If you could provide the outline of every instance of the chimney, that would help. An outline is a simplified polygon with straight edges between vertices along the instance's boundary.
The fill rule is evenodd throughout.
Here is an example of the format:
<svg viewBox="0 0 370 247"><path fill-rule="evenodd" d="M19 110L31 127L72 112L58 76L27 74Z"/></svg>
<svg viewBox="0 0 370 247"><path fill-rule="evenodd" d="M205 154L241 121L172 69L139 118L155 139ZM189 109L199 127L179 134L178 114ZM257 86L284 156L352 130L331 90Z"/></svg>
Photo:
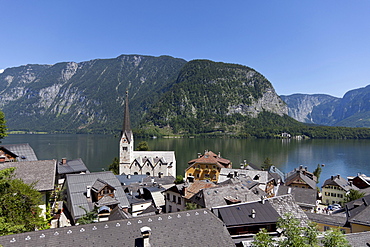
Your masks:
<svg viewBox="0 0 370 247"><path fill-rule="evenodd" d="M306 172L308 169L306 165L305 168Z"/></svg>
<svg viewBox="0 0 370 247"><path fill-rule="evenodd" d="M201 157L201 153L198 153L197 156L199 159Z"/></svg>
<svg viewBox="0 0 370 247"><path fill-rule="evenodd" d="M338 180L340 177L339 173L337 176Z"/></svg>
<svg viewBox="0 0 370 247"><path fill-rule="evenodd" d="M146 226L145 226L141 228L140 229L143 239L143 247L149 247L151 246L149 240L149 238L151 234L151 228L150 228Z"/></svg>
<svg viewBox="0 0 370 247"><path fill-rule="evenodd" d="M127 176L127 179L131 179L131 175L129 173Z"/></svg>
<svg viewBox="0 0 370 247"><path fill-rule="evenodd" d="M254 219L256 215L256 213L255 209L252 209L251 212L251 217Z"/></svg>
<svg viewBox="0 0 370 247"><path fill-rule="evenodd" d="M291 186L290 188L289 186L288 191L288 192L286 193L291 194Z"/></svg>
<svg viewBox="0 0 370 247"><path fill-rule="evenodd" d="M62 163L63 165L67 163L67 159L66 158L62 158Z"/></svg>
<svg viewBox="0 0 370 247"><path fill-rule="evenodd" d="M86 186L86 194L87 198L90 198L91 196L91 186Z"/></svg>
<svg viewBox="0 0 370 247"><path fill-rule="evenodd" d="M218 152L218 158L221 158L220 152Z"/></svg>

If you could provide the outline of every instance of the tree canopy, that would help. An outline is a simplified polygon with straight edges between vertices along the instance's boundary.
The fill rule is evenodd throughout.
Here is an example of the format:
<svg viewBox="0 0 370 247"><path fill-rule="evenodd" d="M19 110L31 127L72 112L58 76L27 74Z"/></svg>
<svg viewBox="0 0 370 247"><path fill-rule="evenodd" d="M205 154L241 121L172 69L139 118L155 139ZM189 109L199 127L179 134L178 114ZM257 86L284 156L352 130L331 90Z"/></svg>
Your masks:
<svg viewBox="0 0 370 247"><path fill-rule="evenodd" d="M35 189L33 184L31 185L26 184L20 179L14 178L14 174L15 168L8 168L0 171L0 235L6 235L30 231L34 231L36 229L44 229L48 227L47 222L41 215L41 208L38 206L42 204L41 194Z"/></svg>
<svg viewBox="0 0 370 247"><path fill-rule="evenodd" d="M3 112L1 110L0 113L0 140L7 136L7 130L5 116Z"/></svg>

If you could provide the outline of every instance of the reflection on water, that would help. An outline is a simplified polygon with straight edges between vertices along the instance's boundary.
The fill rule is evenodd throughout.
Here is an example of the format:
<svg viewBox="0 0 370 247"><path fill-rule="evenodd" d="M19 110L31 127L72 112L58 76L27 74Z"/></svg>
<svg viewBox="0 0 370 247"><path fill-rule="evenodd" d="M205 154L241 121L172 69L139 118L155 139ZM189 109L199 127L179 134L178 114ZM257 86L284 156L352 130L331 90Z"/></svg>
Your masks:
<svg viewBox="0 0 370 247"><path fill-rule="evenodd" d="M206 150L210 150L216 153L220 152L221 156L232 161L234 169L238 167L245 160L259 166L268 156L272 163L284 172L289 172L300 165L307 166L310 171L314 170L318 164L325 164L321 177L320 182L332 175L339 174L344 177L357 174L359 172L370 175L370 167L368 163L370 159L370 140L280 140L227 139L219 138L211 139L202 138L198 139L145 139L152 150L175 150L178 174L182 174L190 160L197 157L197 153L202 153ZM39 159L60 159L65 157L69 159L81 158L91 171L100 171L107 168L112 161L114 157L118 157L118 148L119 138L106 135L71 135L10 135L1 142L5 144L29 143ZM138 143L144 139L136 139L134 143Z"/></svg>

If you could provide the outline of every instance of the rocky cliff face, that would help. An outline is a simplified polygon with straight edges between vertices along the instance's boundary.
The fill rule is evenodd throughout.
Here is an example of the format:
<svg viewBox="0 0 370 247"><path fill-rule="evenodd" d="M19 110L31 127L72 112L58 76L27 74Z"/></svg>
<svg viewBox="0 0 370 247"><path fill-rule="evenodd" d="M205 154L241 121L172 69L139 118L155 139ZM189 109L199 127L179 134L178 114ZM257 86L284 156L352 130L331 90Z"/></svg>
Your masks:
<svg viewBox="0 0 370 247"><path fill-rule="evenodd" d="M8 128L12 130L55 131L67 132L78 130L85 132L95 131L116 130L121 128L123 112L123 104L126 90L130 91L130 98L134 109L132 116L133 125L137 124L145 111L158 99L161 92L166 90L166 85L175 80L179 71L186 61L166 56L154 57L135 55L123 55L114 59L95 60L79 63L69 62L52 65L27 65L15 68L6 69L0 76L0 105L6 117Z"/></svg>
<svg viewBox="0 0 370 247"><path fill-rule="evenodd" d="M287 104L289 108L289 116L301 122L335 126L358 127L370 127L370 86L353 90L346 93L342 99L327 95L318 95L296 94L281 97Z"/></svg>

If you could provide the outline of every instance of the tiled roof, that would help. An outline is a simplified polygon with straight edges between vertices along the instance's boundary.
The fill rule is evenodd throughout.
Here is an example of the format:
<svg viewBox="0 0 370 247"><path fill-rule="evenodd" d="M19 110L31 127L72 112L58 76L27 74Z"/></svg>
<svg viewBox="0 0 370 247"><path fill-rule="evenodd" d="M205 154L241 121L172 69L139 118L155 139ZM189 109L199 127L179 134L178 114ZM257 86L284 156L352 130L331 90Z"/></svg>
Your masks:
<svg viewBox="0 0 370 247"><path fill-rule="evenodd" d="M281 196L277 196L270 198L265 199L268 200L281 217L283 217L285 213L289 213L293 215L293 217L300 220L302 226L303 225L307 225L308 218L306 214L304 212L297 204L292 196L293 195L285 195Z"/></svg>
<svg viewBox="0 0 370 247"><path fill-rule="evenodd" d="M80 172L84 172L89 173L89 171L85 164L84 163L80 157L79 159L71 160L67 160L65 165L60 163L58 165L58 174L68 174Z"/></svg>
<svg viewBox="0 0 370 247"><path fill-rule="evenodd" d="M184 198L189 199L192 197L202 189L204 189L214 187L216 186L213 182L205 180L195 180L193 184L192 182L186 189L186 192Z"/></svg>
<svg viewBox="0 0 370 247"><path fill-rule="evenodd" d="M45 246L56 246L60 247L67 246L127 246L131 247L136 246L142 246L142 235L140 229L147 226L152 230L148 240L152 247L183 246L198 246L231 247L235 245L222 221L217 218L213 213L206 209L195 210L141 217L83 225L45 230L5 236L0 236L0 244L6 247L24 246L25 247L36 246L40 247Z"/></svg>
<svg viewBox="0 0 370 247"><path fill-rule="evenodd" d="M304 181L310 188L315 189L316 189L316 181L315 181L308 176L301 172L302 171L297 171L294 173L289 173L287 178L285 180L285 184L288 185L289 185L298 177Z"/></svg>
<svg viewBox="0 0 370 247"><path fill-rule="evenodd" d="M327 185L336 185L342 188L343 190L348 191L351 189L358 190L358 188L354 185L350 183L344 178L339 175L335 176L333 176L325 181L322 187L325 187Z"/></svg>
<svg viewBox="0 0 370 247"><path fill-rule="evenodd" d="M363 232L355 233L345 234L345 236L351 246L360 247L366 247L370 246L370 233L368 230L367 232Z"/></svg>
<svg viewBox="0 0 370 247"><path fill-rule="evenodd" d="M36 182L35 186L34 188L39 191L49 191L54 189L56 173L56 160L42 160L38 161L34 161L12 162L0 163L0 170L11 167L16 167L15 174L15 178L21 178L26 184L30 184Z"/></svg>
<svg viewBox="0 0 370 247"><path fill-rule="evenodd" d="M277 212L271 205L267 200L263 204L261 200L257 202L242 203L215 208L212 210L220 217L227 227L234 226L250 225L272 223L276 223L280 216ZM252 211L254 211L254 217L252 217Z"/></svg>
<svg viewBox="0 0 370 247"><path fill-rule="evenodd" d="M247 186L240 183L238 184L233 184L208 188L202 190L190 199L191 201L203 207L211 209L213 207L221 206L223 205L227 205L227 201L229 198L233 198L233 200L238 200L241 202L256 201L260 199L261 197L267 194L258 188L254 188L250 191Z"/></svg>
<svg viewBox="0 0 370 247"><path fill-rule="evenodd" d="M120 202L120 206L125 207L129 207L129 203L119 181L113 173L109 171L104 172L97 172L85 174L67 174L65 186L67 187L69 209L71 214L74 219L79 218L86 213L80 206L87 210L91 210L92 204L88 201L86 196L87 186L91 186L95 183L97 179L101 179L106 182L111 186L115 188L115 193L116 199Z"/></svg>
<svg viewBox="0 0 370 247"><path fill-rule="evenodd" d="M348 222L356 224L367 225L365 226L370 226L370 195L367 195L361 198L345 204L345 208L348 218Z"/></svg>
<svg viewBox="0 0 370 247"><path fill-rule="evenodd" d="M303 204L305 205L314 207L316 204L317 195L317 191L315 190L303 188L284 186L285 185L280 185L276 193L277 196L289 194L292 194L295 200L298 204Z"/></svg>
<svg viewBox="0 0 370 247"><path fill-rule="evenodd" d="M1 145L2 147L6 147L5 148L18 156L17 160L18 162L29 161L36 161L38 160L36 155L34 151L28 143L24 143L26 144L11 144Z"/></svg>
<svg viewBox="0 0 370 247"><path fill-rule="evenodd" d="M255 181L261 184L265 184L273 178L274 177L270 176L268 171L254 170L235 169L227 168L221 168L218 180L218 183L221 183L227 180L231 177L240 176L248 176L254 180Z"/></svg>
<svg viewBox="0 0 370 247"><path fill-rule="evenodd" d="M313 213L305 212L308 217L310 221L323 224L327 224L330 225L343 227L346 223L347 222L347 218L344 216L334 215L330 215L317 213Z"/></svg>
<svg viewBox="0 0 370 247"><path fill-rule="evenodd" d="M193 164L214 164L222 168L231 165L231 161L223 158L219 155L217 155L211 151L206 151L202 156L196 159L194 159L188 162L189 166Z"/></svg>

